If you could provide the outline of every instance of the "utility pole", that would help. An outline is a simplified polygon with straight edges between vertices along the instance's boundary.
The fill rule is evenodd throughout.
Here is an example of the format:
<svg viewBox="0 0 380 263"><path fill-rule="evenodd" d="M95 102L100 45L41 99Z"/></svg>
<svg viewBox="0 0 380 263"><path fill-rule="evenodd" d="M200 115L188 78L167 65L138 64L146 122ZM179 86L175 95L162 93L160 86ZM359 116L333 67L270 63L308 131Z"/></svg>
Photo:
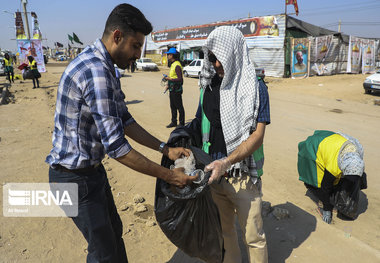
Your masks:
<svg viewBox="0 0 380 263"><path fill-rule="evenodd" d="M31 39L30 36L29 24L28 19L26 6L27 4L27 0L21 0L21 2L23 5L23 7L25 23L27 38L29 40Z"/></svg>
<svg viewBox="0 0 380 263"><path fill-rule="evenodd" d="M338 27L338 32L341 32L341 20L339 20Z"/></svg>

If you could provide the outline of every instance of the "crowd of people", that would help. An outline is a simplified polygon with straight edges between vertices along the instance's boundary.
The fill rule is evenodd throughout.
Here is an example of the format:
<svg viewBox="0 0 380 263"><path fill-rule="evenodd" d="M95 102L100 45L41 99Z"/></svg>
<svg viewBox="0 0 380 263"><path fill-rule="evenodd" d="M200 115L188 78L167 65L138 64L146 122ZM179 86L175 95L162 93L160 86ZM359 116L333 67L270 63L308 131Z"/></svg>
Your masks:
<svg viewBox="0 0 380 263"><path fill-rule="evenodd" d="M129 138L144 146L161 153L173 160L190 155L190 150L182 147L171 147L145 130L129 112L124 101L125 97L116 74L114 64L124 70L140 57L145 38L152 30L151 24L137 8L128 4L117 5L108 17L102 37L86 48L67 67L59 83L54 121L53 147L46 160L49 166L49 182L54 183L77 183L79 198L78 216L71 218L88 242L87 262L128 262L122 234L122 222L118 214L102 160L106 154L126 166L141 173L162 179L170 184L182 188L196 180L198 176L187 176L182 168L168 169L153 162L133 148L127 140ZM248 254L249 262L268 262L267 244L261 214L262 181L264 158L263 144L266 127L271 122L269 97L266 84L256 77L254 67L249 58L247 45L241 31L233 27L221 26L210 33L203 47L204 63L200 77L200 98L196 117L201 124L200 136L203 150L214 160L205 168L205 172L211 172L209 183L213 199L218 208L224 241L224 262L242 262L235 223L235 215L238 220ZM344 134L322 131L299 145L299 167L300 179L323 202L322 217L325 222L330 223L332 219L331 211L334 205L329 201L334 189L344 180L356 182L365 175L362 148L358 141ZM185 112L182 102L183 74L178 51L173 47L166 52L170 65L170 71L167 77L172 117L168 127L185 126ZM34 69L35 62L29 65Z"/></svg>

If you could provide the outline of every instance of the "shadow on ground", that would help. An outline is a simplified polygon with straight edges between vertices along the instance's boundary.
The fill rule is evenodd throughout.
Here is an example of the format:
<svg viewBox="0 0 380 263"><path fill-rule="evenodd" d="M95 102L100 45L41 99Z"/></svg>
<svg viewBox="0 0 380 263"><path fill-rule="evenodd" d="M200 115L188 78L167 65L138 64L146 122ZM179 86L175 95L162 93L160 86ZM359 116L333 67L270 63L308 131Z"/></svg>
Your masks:
<svg viewBox="0 0 380 263"><path fill-rule="evenodd" d="M54 85L47 86L43 85L40 85L40 89L47 89L51 88L58 87L58 84Z"/></svg>
<svg viewBox="0 0 380 263"><path fill-rule="evenodd" d="M143 102L143 100L133 100L129 101L126 101L126 105L137 104Z"/></svg>
<svg viewBox="0 0 380 263"><path fill-rule="evenodd" d="M264 227L267 239L269 262L285 262L295 248L299 247L310 235L316 228L316 218L312 215L302 209L291 203L288 202L284 204L274 206L289 210L290 218L278 220L270 214L266 217L264 217ZM189 257L178 248L170 260L166 263L202 263L203 261ZM243 263L248 262L248 255L245 249L244 242L242 238L242 232L238 228L239 244L242 253Z"/></svg>

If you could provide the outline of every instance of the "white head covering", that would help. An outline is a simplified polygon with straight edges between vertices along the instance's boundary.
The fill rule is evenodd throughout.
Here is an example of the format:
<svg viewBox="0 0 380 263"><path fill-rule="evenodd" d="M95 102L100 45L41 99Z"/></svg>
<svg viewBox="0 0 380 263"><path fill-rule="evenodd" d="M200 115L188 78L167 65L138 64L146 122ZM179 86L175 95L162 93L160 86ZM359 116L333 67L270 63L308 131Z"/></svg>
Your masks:
<svg viewBox="0 0 380 263"><path fill-rule="evenodd" d="M338 157L338 165L344 176L349 175L353 175L362 176L364 169L365 165L363 159L364 152L362 146L358 140L344 133L337 132L342 136L348 140L345 144L343 144L340 150Z"/></svg>
<svg viewBox="0 0 380 263"><path fill-rule="evenodd" d="M255 69L249 58L248 48L242 32L231 26L221 26L212 31L208 37L203 48L205 56L200 80L201 88L206 88L210 85L212 77L216 74L212 64L208 61L208 54L210 50L222 64L224 71L224 75L220 90L220 111L222 127L228 155L233 151L244 141L249 137L250 133L256 129L257 119L259 104L259 84L255 73Z"/></svg>

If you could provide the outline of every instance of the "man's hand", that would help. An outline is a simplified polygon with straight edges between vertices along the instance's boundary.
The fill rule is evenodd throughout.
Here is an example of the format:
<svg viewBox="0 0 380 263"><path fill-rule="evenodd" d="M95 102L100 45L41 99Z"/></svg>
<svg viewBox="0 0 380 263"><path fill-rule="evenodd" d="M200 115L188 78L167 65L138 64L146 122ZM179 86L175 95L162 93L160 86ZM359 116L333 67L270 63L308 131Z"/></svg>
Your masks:
<svg viewBox="0 0 380 263"><path fill-rule="evenodd" d="M170 159L174 161L183 156L187 156L186 157L190 156L191 150L182 147L178 147L172 148L174 147L169 147L165 146L163 152L163 154L169 158Z"/></svg>
<svg viewBox="0 0 380 263"><path fill-rule="evenodd" d="M170 184L173 185L178 186L176 187L182 188L189 184L193 183L192 182L197 180L199 176L198 174L195 176L189 176L184 173L184 168L176 168L170 171L172 171L170 178L169 176L165 181Z"/></svg>
<svg viewBox="0 0 380 263"><path fill-rule="evenodd" d="M223 159L216 160L211 163L205 167L204 171L207 172L212 170L211 176L210 177L208 183L209 184L213 183L215 181L219 181L219 180L223 174L224 175L226 172L231 166L231 164L227 158L221 158Z"/></svg>

